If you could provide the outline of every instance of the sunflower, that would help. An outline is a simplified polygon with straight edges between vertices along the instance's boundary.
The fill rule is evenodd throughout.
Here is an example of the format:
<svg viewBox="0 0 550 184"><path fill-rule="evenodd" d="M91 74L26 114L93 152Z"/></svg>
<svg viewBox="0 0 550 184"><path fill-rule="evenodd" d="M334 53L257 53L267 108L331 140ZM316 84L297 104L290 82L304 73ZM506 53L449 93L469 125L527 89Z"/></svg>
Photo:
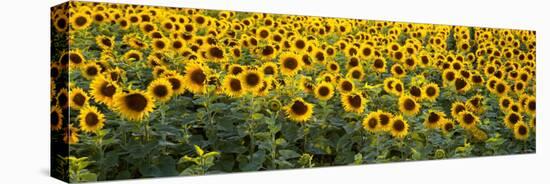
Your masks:
<svg viewBox="0 0 550 184"><path fill-rule="evenodd" d="M525 104L524 105L523 109L525 109L529 114L534 115L536 114L536 100L535 96L529 96L527 99Z"/></svg>
<svg viewBox="0 0 550 184"><path fill-rule="evenodd" d="M246 67L243 66L239 64L231 64L228 69L228 73L231 75L238 75L244 71L245 71Z"/></svg>
<svg viewBox="0 0 550 184"><path fill-rule="evenodd" d="M208 72L208 68L195 63L190 63L192 64L188 64L185 68L184 83L185 88L193 93L197 94L201 94L205 92L206 92L206 80L208 76L207 74Z"/></svg>
<svg viewBox="0 0 550 184"><path fill-rule="evenodd" d="M409 93L415 100L419 100L420 99L424 96L423 92L421 88L415 85L413 85L409 87Z"/></svg>
<svg viewBox="0 0 550 184"><path fill-rule="evenodd" d="M294 76L301 68L301 62L299 62L298 57L296 54L290 53L285 53L281 55L279 59L280 65L281 74L289 76Z"/></svg>
<svg viewBox="0 0 550 184"><path fill-rule="evenodd" d="M457 77L456 72L454 70L450 69L447 69L443 71L442 77L445 83L450 83L454 81Z"/></svg>
<svg viewBox="0 0 550 184"><path fill-rule="evenodd" d="M62 128L63 120L64 117L61 109L57 106L53 106L51 109L50 117L51 119L51 130L54 131L60 130Z"/></svg>
<svg viewBox="0 0 550 184"><path fill-rule="evenodd" d="M406 74L406 73L401 64L397 63L395 63L391 68L391 72L394 77L400 78L405 76Z"/></svg>
<svg viewBox="0 0 550 184"><path fill-rule="evenodd" d="M507 111L510 106L513 102L513 99L506 95L499 98L499 106L502 112Z"/></svg>
<svg viewBox="0 0 550 184"><path fill-rule="evenodd" d="M451 109L451 114L454 118L458 119L459 116L459 112L460 114L461 112L466 110L466 106L463 102L457 101L453 103Z"/></svg>
<svg viewBox="0 0 550 184"><path fill-rule="evenodd" d="M526 124L521 121L517 123L516 123L513 128L514 134L514 138L520 140L524 141L528 139L529 137L529 128Z"/></svg>
<svg viewBox="0 0 550 184"><path fill-rule="evenodd" d="M270 62L266 62L261 66L260 70L263 72L264 76L277 76L278 74L278 68L276 63Z"/></svg>
<svg viewBox="0 0 550 184"><path fill-rule="evenodd" d="M78 68L85 62L85 58L82 54L80 50L71 50L73 51L69 51L68 60L69 58L69 67L72 68Z"/></svg>
<svg viewBox="0 0 550 184"><path fill-rule="evenodd" d="M441 124L440 122L440 127L444 134L445 133L449 133L455 128L455 124L452 120L446 119L442 119Z"/></svg>
<svg viewBox="0 0 550 184"><path fill-rule="evenodd" d="M88 103L89 97L85 91L80 88L76 87L72 89L71 89L69 97L69 107L73 109L78 110L85 106Z"/></svg>
<svg viewBox="0 0 550 184"><path fill-rule="evenodd" d="M272 84L274 80L273 78L265 78L262 82L261 86L257 90L253 91L253 95L256 96L267 96L269 90L273 88L273 86Z"/></svg>
<svg viewBox="0 0 550 184"><path fill-rule="evenodd" d="M475 127L476 127L477 123L478 123L479 119L475 114L469 111L464 110L458 114L458 118L457 118L460 125L462 127L465 129L471 129Z"/></svg>
<svg viewBox="0 0 550 184"><path fill-rule="evenodd" d="M420 108L420 104L417 103L414 99L414 98L408 95L402 95L399 99L399 109L403 114L413 116L417 114L419 112Z"/></svg>
<svg viewBox="0 0 550 184"><path fill-rule="evenodd" d="M206 47L206 55L208 59L215 61L223 61L225 58L226 57L224 49L221 47L213 45Z"/></svg>
<svg viewBox="0 0 550 184"><path fill-rule="evenodd" d="M111 106L113 101L113 97L116 92L119 91L119 86L115 83L111 81L106 79L103 75L98 75L90 84L90 93L94 99L98 102L106 104L107 106Z"/></svg>
<svg viewBox="0 0 550 184"><path fill-rule="evenodd" d="M72 15L71 16L70 25L71 25L73 29L78 30L85 29L89 27L92 23L92 19L91 19L90 15L87 14L83 12L78 12Z"/></svg>
<svg viewBox="0 0 550 184"><path fill-rule="evenodd" d="M380 119L379 119L380 117L378 112L371 112L364 118L362 122L363 128L364 128L368 131L373 133L378 132L381 128Z"/></svg>
<svg viewBox="0 0 550 184"><path fill-rule="evenodd" d="M343 94L341 96L341 102L343 106L345 111L350 112L354 112L359 114L363 112L365 108L366 100L359 92L349 92L351 93Z"/></svg>
<svg viewBox="0 0 550 184"><path fill-rule="evenodd" d="M63 137L63 141L67 144L74 144L78 143L79 140L78 133L79 130L71 124L69 124L69 125L66 129L65 127L65 132Z"/></svg>
<svg viewBox="0 0 550 184"><path fill-rule="evenodd" d="M515 124L519 122L523 121L523 118L521 114L516 112L510 112L505 115L504 120L505 124L508 128L513 129Z"/></svg>
<svg viewBox="0 0 550 184"><path fill-rule="evenodd" d="M502 96L506 95L509 89L509 87L506 83L505 81L501 80L497 80L495 84L494 90L495 92L498 96Z"/></svg>
<svg viewBox="0 0 550 184"><path fill-rule="evenodd" d="M441 126L441 125L445 119L445 115L443 112L439 111L432 111L430 110L426 117L424 121L424 126L428 128L437 128Z"/></svg>
<svg viewBox="0 0 550 184"><path fill-rule="evenodd" d="M320 84L316 85L314 92L315 92L315 97L321 100L325 100L324 101L331 99L334 94L334 88L332 85L332 84L325 82L321 82Z"/></svg>
<svg viewBox="0 0 550 184"><path fill-rule="evenodd" d="M359 50L360 55L365 59L370 59L374 54L375 50L372 46L367 44L368 45L363 45Z"/></svg>
<svg viewBox="0 0 550 184"><path fill-rule="evenodd" d="M328 62L326 66L328 70L329 71L333 73L338 73L340 69L340 67L336 61L332 61Z"/></svg>
<svg viewBox="0 0 550 184"><path fill-rule="evenodd" d="M439 96L440 90L438 85L434 83L428 83L422 87L423 95L423 99L425 99L432 102L435 102L438 96Z"/></svg>
<svg viewBox="0 0 550 184"><path fill-rule="evenodd" d="M229 96L234 97L239 97L245 94L245 90L243 85L241 81L237 76L231 75L227 75L224 80L223 83L223 85L224 93Z"/></svg>
<svg viewBox="0 0 550 184"><path fill-rule="evenodd" d="M471 87L468 81L462 77L457 77L454 81L454 86L456 91L463 93L463 92L467 92Z"/></svg>
<svg viewBox="0 0 550 184"><path fill-rule="evenodd" d="M379 127L380 130L387 131L391 129L390 125L393 119L393 114L385 111L379 110L375 113L378 115L379 123L380 124Z"/></svg>
<svg viewBox="0 0 550 184"><path fill-rule="evenodd" d="M349 78L350 78L361 81L362 80L363 80L364 75L365 75L362 67L358 66L360 67L355 67L350 69L347 74L346 76Z"/></svg>
<svg viewBox="0 0 550 184"><path fill-rule="evenodd" d="M114 47L114 37L110 37L103 35L97 35L95 39L96 43L101 49L106 50L112 50Z"/></svg>
<svg viewBox="0 0 550 184"><path fill-rule="evenodd" d="M62 88L57 94L56 99L58 105L63 109L67 108L69 104L69 98L68 93L66 88Z"/></svg>
<svg viewBox="0 0 550 184"><path fill-rule="evenodd" d="M142 60L143 59L143 55L140 51L136 50L130 50L124 54L123 57L125 61L130 62L137 62Z"/></svg>
<svg viewBox="0 0 550 184"><path fill-rule="evenodd" d="M390 131L392 136L398 138L402 139L403 138L408 134L408 130L409 126L407 122L408 121L405 121L401 115L400 115L393 117L392 121L390 125Z"/></svg>
<svg viewBox="0 0 550 184"><path fill-rule="evenodd" d="M483 112L484 110L484 96L477 94L466 101L466 104L465 104L468 110L479 114Z"/></svg>
<svg viewBox="0 0 550 184"><path fill-rule="evenodd" d="M69 25L69 21L66 15L61 15L55 19L53 24L56 30L56 31L61 32L65 32L67 29Z"/></svg>
<svg viewBox="0 0 550 184"><path fill-rule="evenodd" d="M147 89L149 95L154 97L155 101L158 101L163 103L169 101L172 96L174 92L173 91L171 83L166 79L164 78L157 78L150 83Z"/></svg>
<svg viewBox="0 0 550 184"><path fill-rule="evenodd" d="M296 122L304 122L308 120L312 117L314 105L309 103L305 101L301 98L294 98L291 102L290 104L289 104L285 107L288 118Z"/></svg>
<svg viewBox="0 0 550 184"><path fill-rule="evenodd" d="M293 50L301 51L305 50L308 46L309 45L307 41L307 40L304 39L300 37L296 37L292 42L292 46Z"/></svg>
<svg viewBox="0 0 550 184"><path fill-rule="evenodd" d="M105 119L104 115L95 107L93 106L87 106L82 109L78 117L79 121L80 129L85 132L96 132L101 129L104 125Z"/></svg>
<svg viewBox="0 0 550 184"><path fill-rule="evenodd" d="M345 94L352 92L355 88L355 84L350 80L346 78L342 79L341 79L338 84L338 89L340 93Z"/></svg>
<svg viewBox="0 0 550 184"><path fill-rule="evenodd" d="M132 90L129 92L120 92L115 94L113 102L115 109L126 119L133 121L140 121L147 117L153 110L155 106L153 97L147 93L143 91L136 90Z"/></svg>
<svg viewBox="0 0 550 184"><path fill-rule="evenodd" d="M175 75L169 76L166 78L170 83L172 87L172 90L175 96L176 95L183 94L185 91L185 89L183 85L184 83L184 77L177 73Z"/></svg>
<svg viewBox="0 0 550 184"><path fill-rule="evenodd" d="M386 62L384 58L382 57L379 57L375 58L373 62L372 67L375 71L375 72L379 73L383 73L386 72Z"/></svg>
<svg viewBox="0 0 550 184"><path fill-rule="evenodd" d="M88 62L88 63L83 65L81 68L81 73L85 78L89 80L93 80L94 78L100 74L101 68L96 62Z"/></svg>
<svg viewBox="0 0 550 184"><path fill-rule="evenodd" d="M262 81L264 80L264 76L263 73L258 71L254 69L248 69L239 75L240 80L242 81L243 87L245 89L248 91L254 91L261 87Z"/></svg>

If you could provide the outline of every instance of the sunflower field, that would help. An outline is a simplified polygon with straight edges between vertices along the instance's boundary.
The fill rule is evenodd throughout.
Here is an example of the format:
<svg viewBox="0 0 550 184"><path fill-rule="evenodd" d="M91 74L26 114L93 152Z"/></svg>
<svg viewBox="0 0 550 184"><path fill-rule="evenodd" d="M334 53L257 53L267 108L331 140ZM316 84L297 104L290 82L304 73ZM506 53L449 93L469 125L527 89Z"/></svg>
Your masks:
<svg viewBox="0 0 550 184"><path fill-rule="evenodd" d="M536 31L333 18L115 4L71 1L51 8L51 145L52 175L65 181L76 182L186 175L192 175L363 164L531 153L536 152L536 58Z"/></svg>

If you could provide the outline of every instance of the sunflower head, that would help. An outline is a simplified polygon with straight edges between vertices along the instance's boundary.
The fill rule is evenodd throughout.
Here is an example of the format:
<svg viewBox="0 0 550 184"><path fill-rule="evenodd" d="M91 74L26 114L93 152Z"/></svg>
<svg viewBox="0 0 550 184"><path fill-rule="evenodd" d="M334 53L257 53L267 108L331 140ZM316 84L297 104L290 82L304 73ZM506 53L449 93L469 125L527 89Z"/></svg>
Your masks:
<svg viewBox="0 0 550 184"><path fill-rule="evenodd" d="M381 130L381 123L380 116L378 112L372 112L364 118L362 122L363 128L364 128L368 131L373 133L377 132Z"/></svg>
<svg viewBox="0 0 550 184"><path fill-rule="evenodd" d="M409 126L406 120L405 121L401 115L398 115L393 118L391 123L390 126L390 131L392 136L398 138L402 139L403 138L408 134L408 128Z"/></svg>
<svg viewBox="0 0 550 184"><path fill-rule="evenodd" d="M122 117L132 121L140 121L147 117L148 117L149 113L153 111L155 105L153 97L146 93L147 92L134 90L127 93L125 92L118 92L114 97L114 106L116 110L120 113Z"/></svg>
<svg viewBox="0 0 550 184"><path fill-rule="evenodd" d="M98 75L100 76L95 77L93 81L90 84L90 93L94 99L98 102L106 104L107 106L111 106L113 101L113 98L115 94L116 93L122 89L115 83L109 80L102 75Z"/></svg>
<svg viewBox="0 0 550 184"><path fill-rule="evenodd" d="M445 119L445 115L443 112L439 111L429 111L424 121L424 126L428 128L439 128Z"/></svg>
<svg viewBox="0 0 550 184"><path fill-rule="evenodd" d="M93 106L88 106L83 108L80 112L79 117L78 115L80 129L85 132L96 132L101 129L104 125L105 119L104 115L95 107Z"/></svg>
<svg viewBox="0 0 550 184"><path fill-rule="evenodd" d="M514 136L514 138L520 140L525 141L529 138L529 134L530 132L529 128L524 122L520 121L521 122L516 123L513 128Z"/></svg>
<svg viewBox="0 0 550 184"><path fill-rule="evenodd" d="M302 66L301 62L298 60L298 56L296 54L290 53L285 53L280 56L279 60L281 73L284 75L290 76L294 76L301 68Z"/></svg>
<svg viewBox="0 0 550 184"><path fill-rule="evenodd" d="M420 108L420 104L415 101L414 98L408 95L404 95L399 98L399 109L403 114L413 116L417 114L419 112Z"/></svg>
<svg viewBox="0 0 550 184"><path fill-rule="evenodd" d="M164 103L170 100L174 92L171 84L170 81L165 78L157 78L148 85L147 91L150 95L154 97L156 101Z"/></svg>
<svg viewBox="0 0 550 184"><path fill-rule="evenodd" d="M309 103L305 101L301 98L295 98L286 106L285 107L286 112L289 119L296 122L305 122L311 118L313 113L313 109L314 105Z"/></svg>
<svg viewBox="0 0 550 184"><path fill-rule="evenodd" d="M242 83L244 88L248 91L254 91L261 87L264 80L264 73L254 69L249 69L244 72L238 75Z"/></svg>
<svg viewBox="0 0 550 184"><path fill-rule="evenodd" d="M53 131L57 131L61 129L62 128L63 120L64 116L60 107L56 106L52 106L54 107L51 107L51 111L50 115L51 121L51 130Z"/></svg>
<svg viewBox="0 0 550 184"><path fill-rule="evenodd" d="M429 101L436 101L437 97L439 96L440 90L439 86L437 84L433 83L428 83L430 84L427 84L422 87L423 95L423 99L425 99Z"/></svg>
<svg viewBox="0 0 550 184"><path fill-rule="evenodd" d="M504 120L505 124L508 128L513 129L516 123L521 122L523 121L523 117L520 113L514 112L510 112L506 114L504 118L505 118Z"/></svg>
<svg viewBox="0 0 550 184"><path fill-rule="evenodd" d="M69 96L69 107L73 109L78 110L87 105L89 98L88 94L83 90L80 88L76 87L72 89L71 90Z"/></svg>
<svg viewBox="0 0 550 184"><path fill-rule="evenodd" d="M88 62L88 63L83 65L81 68L81 73L85 78L89 80L93 80L96 76L100 75L101 69L101 67L95 62Z"/></svg>
<svg viewBox="0 0 550 184"><path fill-rule="evenodd" d="M223 89L225 94L232 97L239 97L245 94L246 91L240 78L236 76L232 75L227 75L224 80L223 83Z"/></svg>
<svg viewBox="0 0 550 184"><path fill-rule="evenodd" d="M465 110L458 114L458 119L460 126L467 130L475 128L479 121L479 118L473 113L469 111Z"/></svg>
<svg viewBox="0 0 550 184"><path fill-rule="evenodd" d="M334 94L334 88L332 85L332 84L325 82L321 82L320 84L316 85L314 92L316 98L320 99L321 100L329 100Z"/></svg>
<svg viewBox="0 0 550 184"><path fill-rule="evenodd" d="M355 85L353 81L349 79L345 78L343 79L341 79L338 84L338 89L341 94L346 94L351 92L354 91L355 87Z"/></svg>
<svg viewBox="0 0 550 184"><path fill-rule="evenodd" d="M201 94L206 92L206 87L209 69L206 67L202 66L199 64L191 63L186 66L185 70L184 81L184 85L186 89L196 94Z"/></svg>
<svg viewBox="0 0 550 184"><path fill-rule="evenodd" d="M343 94L341 96L341 102L343 106L345 111L350 112L354 112L359 114L363 112L365 108L365 105L367 101L362 95L361 93L357 92L349 92L351 93Z"/></svg>

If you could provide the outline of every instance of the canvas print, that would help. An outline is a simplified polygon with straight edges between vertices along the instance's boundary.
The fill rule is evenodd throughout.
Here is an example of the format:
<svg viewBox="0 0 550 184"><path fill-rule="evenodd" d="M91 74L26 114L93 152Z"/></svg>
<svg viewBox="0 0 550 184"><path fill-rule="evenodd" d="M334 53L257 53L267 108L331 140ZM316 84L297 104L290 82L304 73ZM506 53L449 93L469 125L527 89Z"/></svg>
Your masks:
<svg viewBox="0 0 550 184"><path fill-rule="evenodd" d="M175 176L190 176L226 173L380 163L536 153L536 31L338 18L135 5L71 1L51 8L51 175L67 182L78 182Z"/></svg>

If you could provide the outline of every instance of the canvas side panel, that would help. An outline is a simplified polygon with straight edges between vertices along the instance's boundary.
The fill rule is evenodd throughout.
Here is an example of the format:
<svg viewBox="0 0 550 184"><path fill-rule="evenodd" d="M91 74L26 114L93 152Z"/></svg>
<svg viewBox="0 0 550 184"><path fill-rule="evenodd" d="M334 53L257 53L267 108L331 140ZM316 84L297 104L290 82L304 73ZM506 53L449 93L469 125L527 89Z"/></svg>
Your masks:
<svg viewBox="0 0 550 184"><path fill-rule="evenodd" d="M69 95L68 78L69 54L68 29L70 16L68 2L51 7L51 22L50 26L51 52L50 57L51 65L50 69L51 79L51 86L50 90L51 104L50 113L51 123L50 134L51 140L50 149L50 176L69 183L69 165L67 159L69 155L69 142L73 140L71 134L69 126Z"/></svg>

